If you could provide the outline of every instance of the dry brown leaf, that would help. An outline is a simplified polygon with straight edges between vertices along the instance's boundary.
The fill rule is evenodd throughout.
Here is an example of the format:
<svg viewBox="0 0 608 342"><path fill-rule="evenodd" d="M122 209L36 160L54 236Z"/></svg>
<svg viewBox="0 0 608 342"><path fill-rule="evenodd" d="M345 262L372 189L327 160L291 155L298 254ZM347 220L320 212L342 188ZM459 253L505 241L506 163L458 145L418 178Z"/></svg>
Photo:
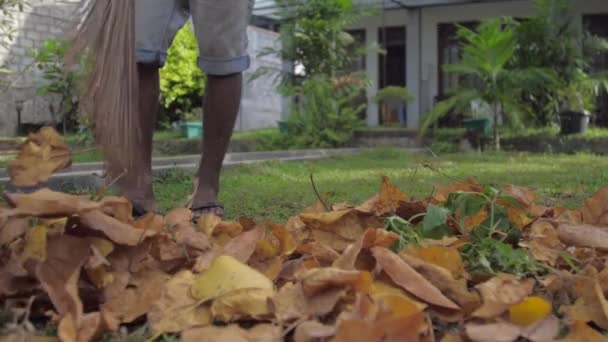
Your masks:
<svg viewBox="0 0 608 342"><path fill-rule="evenodd" d="M156 235L158 232L138 229L126 223L120 221L113 217L109 216L98 210L92 210L80 214L80 219L83 224L92 229L103 232L109 239L118 244L134 246L139 244L148 237Z"/></svg>
<svg viewBox="0 0 608 342"><path fill-rule="evenodd" d="M521 336L524 337L533 342L540 342L553 341L558 335L560 331L560 322L558 318L553 315L549 315L548 317L541 321L531 325L522 329Z"/></svg>
<svg viewBox="0 0 608 342"><path fill-rule="evenodd" d="M253 254L259 241L264 237L264 227L259 227L252 230L243 233L237 236L224 245L222 254L232 256L243 263L247 263L250 258Z"/></svg>
<svg viewBox="0 0 608 342"><path fill-rule="evenodd" d="M220 224L222 220L219 216L212 214L203 214L198 220L198 226L200 231L204 233L208 236L211 237L216 226Z"/></svg>
<svg viewBox="0 0 608 342"><path fill-rule="evenodd" d="M574 321L569 327L569 334L564 338L558 341L565 342L608 342L608 337L603 335L599 332L592 328L582 321Z"/></svg>
<svg viewBox="0 0 608 342"><path fill-rule="evenodd" d="M312 239L321 243L329 247L338 252L342 252L349 245L355 242L360 236L364 234L365 230L369 225L366 219L354 210L345 210L347 211L322 213L316 214L301 214L300 217L310 231Z"/></svg>
<svg viewBox="0 0 608 342"><path fill-rule="evenodd" d="M303 291L306 296L313 296L321 292L331 288L343 288L355 286L361 282L365 273L358 271L351 271L334 268L318 268L303 272L303 273L296 275L296 278L301 281Z"/></svg>
<svg viewBox="0 0 608 342"><path fill-rule="evenodd" d="M389 181L388 177L382 177L382 185L376 205L375 210L375 214L379 216L383 216L389 214L394 214L399 206L399 203L403 201L407 201L407 195L404 193L397 187Z"/></svg>
<svg viewBox="0 0 608 342"><path fill-rule="evenodd" d="M333 336L336 332L336 326L326 325L321 323L317 321L306 321L301 323L296 327L294 335L294 342L315 342L320 340L324 340Z"/></svg>
<svg viewBox="0 0 608 342"><path fill-rule="evenodd" d="M338 302L344 297L345 291L339 288L327 290L311 297L304 294L301 283L287 283L279 290L271 300L271 308L276 319L280 322L288 322L296 320L308 319L323 316L333 311Z"/></svg>
<svg viewBox="0 0 608 342"><path fill-rule="evenodd" d="M30 220L26 218L9 218L4 225L0 225L0 246L6 245L21 237L26 233L30 226Z"/></svg>
<svg viewBox="0 0 608 342"><path fill-rule="evenodd" d="M160 298L166 281L170 278L168 275L161 271L156 269L149 269L133 273L122 289L116 292L113 296L105 298L105 302L102 306L102 310L123 323L129 323L146 314Z"/></svg>
<svg viewBox="0 0 608 342"><path fill-rule="evenodd" d="M457 303L466 314L470 314L481 305L481 299L477 293L469 291L466 280L462 279L456 280L448 270L434 264L429 263L406 254L401 256L406 263L418 272L432 284L438 288L445 296Z"/></svg>
<svg viewBox="0 0 608 342"><path fill-rule="evenodd" d="M359 342L382 341L407 341L416 342L421 341L421 336L427 329L423 313L419 313L408 316L388 316L373 322L362 320L344 320L339 323L336 335L335 342Z"/></svg>
<svg viewBox="0 0 608 342"><path fill-rule="evenodd" d="M495 277L483 283L476 286L480 293L483 300L483 305L472 314L474 317L485 318L494 318L502 314L512 305L518 303L531 294L534 286L534 280L529 279L525 280L519 280L515 276L508 274L500 274Z"/></svg>
<svg viewBox="0 0 608 342"><path fill-rule="evenodd" d="M532 256L537 260L548 264L554 266L557 262L565 246L560 240L557 231L552 223L546 220L538 220L532 224L528 237L528 241L520 243L521 246L527 248Z"/></svg>
<svg viewBox="0 0 608 342"><path fill-rule="evenodd" d="M427 212L427 201L403 201L399 203L399 206L396 211L396 215L406 220L411 222L412 224L416 224L420 222L423 218L420 214ZM418 219L413 217L418 216Z"/></svg>
<svg viewBox="0 0 608 342"><path fill-rule="evenodd" d="M165 215L164 220L164 225L171 227L175 227L185 223L189 224L192 220L192 213L190 209L184 208L178 208L170 211Z"/></svg>
<svg viewBox="0 0 608 342"><path fill-rule="evenodd" d="M48 229L44 226L34 226L27 232L25 240L25 245L22 253L20 256L20 261L24 263L29 260L33 260L39 262L43 262L46 260L47 252L47 235Z"/></svg>
<svg viewBox="0 0 608 342"><path fill-rule="evenodd" d="M405 261L388 249L381 247L373 247L372 252L378 264L385 273L390 277L393 282L427 303L450 309L459 310L459 306L446 297L434 286L427 280L408 265Z"/></svg>
<svg viewBox="0 0 608 342"><path fill-rule="evenodd" d="M446 203L449 194L456 192L483 192L483 188L473 179L466 179L456 183L445 185L440 185L435 187L434 194L431 199L435 203Z"/></svg>
<svg viewBox="0 0 608 342"><path fill-rule="evenodd" d="M52 128L48 127L44 127L39 132L30 134L25 142L20 146L17 158L9 163L8 170L11 179L11 183L17 186L35 186L48 181L51 175L70 166L72 161L69 147L64 142L62 137Z"/></svg>
<svg viewBox="0 0 608 342"><path fill-rule="evenodd" d="M259 324L248 330L242 328L237 325L230 325L221 327L211 326L200 328L195 328L184 331L181 335L182 342L279 342L283 341L283 332L280 327L268 324Z"/></svg>
<svg viewBox="0 0 608 342"><path fill-rule="evenodd" d="M38 217L66 217L92 210L100 209L104 203L92 201L82 196L70 195L52 191L48 189L42 189L30 194L12 193L5 193L6 200L15 208L10 210L5 211L2 215L11 216L17 216L21 217L25 216Z"/></svg>
<svg viewBox="0 0 608 342"><path fill-rule="evenodd" d="M474 342L511 342L516 340L520 336L521 330L520 328L510 323L496 323L482 324L470 323L465 326L466 335Z"/></svg>
<svg viewBox="0 0 608 342"><path fill-rule="evenodd" d="M558 228L559 239L566 244L575 246L595 248L604 251L608 251L608 228L584 224L580 225L574 225L563 223L561 223Z"/></svg>
<svg viewBox="0 0 608 342"><path fill-rule="evenodd" d="M195 327L211 324L212 320L209 308L205 306L199 305L198 301L190 295L190 290L194 282L195 278L194 274L189 271L182 271L174 276L165 283L160 299L154 303L147 314L148 321L153 334L158 335L164 333L175 333Z"/></svg>
<svg viewBox="0 0 608 342"><path fill-rule="evenodd" d="M319 266L329 266L333 264L340 256L340 254L331 248L317 241L314 241L302 244L297 246L296 252L304 255L308 255L318 262Z"/></svg>
<svg viewBox="0 0 608 342"><path fill-rule="evenodd" d="M571 321L593 322L603 328L608 328L608 304L598 279L597 271L592 267L588 267L582 272L578 274L575 278L573 293L577 298L573 305L565 305L561 306L560 311Z"/></svg>
<svg viewBox="0 0 608 342"><path fill-rule="evenodd" d="M162 232L165 228L165 222L164 218L160 215L151 212L144 215L138 219L134 221L133 226L138 229L144 230L148 230L153 231L158 233Z"/></svg>
<svg viewBox="0 0 608 342"><path fill-rule="evenodd" d="M600 189L593 195L588 199L586 200L584 204L579 210L582 215L583 223L591 225L604 226L608 226L608 186L607 186Z"/></svg>
<svg viewBox="0 0 608 342"><path fill-rule="evenodd" d="M89 257L90 249L88 242L85 240L69 236L51 237L47 242L47 257L45 261L37 265L36 270L36 276L47 294L60 317L70 314L77 323L82 319L83 311L83 305L79 296L78 283L81 269Z"/></svg>
<svg viewBox="0 0 608 342"><path fill-rule="evenodd" d="M532 205L537 198L536 193L532 189L524 187L513 185L507 185L502 188L504 194L514 198L519 204L526 208Z"/></svg>

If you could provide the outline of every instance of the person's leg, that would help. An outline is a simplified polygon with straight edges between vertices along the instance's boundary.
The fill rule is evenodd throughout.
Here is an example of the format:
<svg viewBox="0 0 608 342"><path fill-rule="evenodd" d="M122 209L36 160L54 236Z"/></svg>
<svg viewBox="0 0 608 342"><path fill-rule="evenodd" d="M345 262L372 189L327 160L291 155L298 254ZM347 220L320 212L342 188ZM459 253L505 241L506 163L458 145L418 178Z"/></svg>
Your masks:
<svg viewBox="0 0 608 342"><path fill-rule="evenodd" d="M242 74L249 66L247 30L254 0L225 0L219 1L197 0L189 0L194 26L200 49L199 67L207 74L207 83L204 107L204 131L202 159L199 167L197 185L190 205L195 216L207 212L223 214L217 202L221 169L240 106L242 87Z"/></svg>
<svg viewBox="0 0 608 342"><path fill-rule="evenodd" d="M152 160L153 136L159 104L160 89L159 76L159 69L164 64L167 51L179 29L185 24L189 17L189 12L185 0L136 0L135 4L136 24L136 52L138 64L139 88L139 111L134 119L139 120L138 126L142 129L138 152L133 155L133 164L127 172L117 183L125 196L133 202L136 213L142 213L150 211L156 211L153 189Z"/></svg>
<svg viewBox="0 0 608 342"><path fill-rule="evenodd" d="M157 113L159 109L159 75L158 66L153 64L138 64L139 88L139 112L136 117L139 122L137 127L141 127L141 144L138 150L140 152L133 156L133 164L130 169L118 182L124 196L133 202L135 211L141 213L156 210L153 188L152 162L153 136Z"/></svg>
<svg viewBox="0 0 608 342"><path fill-rule="evenodd" d="M208 76L204 106L204 130L202 160L198 172L198 183L192 203L192 209L216 205L219 191L220 174L224 158L227 151L241 101L242 83L242 73L223 76Z"/></svg>

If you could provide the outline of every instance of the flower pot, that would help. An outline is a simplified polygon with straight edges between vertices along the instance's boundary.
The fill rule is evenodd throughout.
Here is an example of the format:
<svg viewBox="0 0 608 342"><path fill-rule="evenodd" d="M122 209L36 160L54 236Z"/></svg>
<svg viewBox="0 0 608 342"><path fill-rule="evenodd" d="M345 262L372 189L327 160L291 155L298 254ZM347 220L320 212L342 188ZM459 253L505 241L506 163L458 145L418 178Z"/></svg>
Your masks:
<svg viewBox="0 0 608 342"><path fill-rule="evenodd" d="M464 119L463 122L465 129L470 132L475 133L480 136L487 136L491 134L491 129L490 120L487 118L471 118L467 119Z"/></svg>
<svg viewBox="0 0 608 342"><path fill-rule="evenodd" d="M590 118L590 114L587 112L582 112L567 110L560 113L561 134L565 135L574 134L580 134L586 132L588 128Z"/></svg>
<svg viewBox="0 0 608 342"><path fill-rule="evenodd" d="M288 132L288 122L286 121L277 121L278 129L279 127L279 132L282 134L287 134Z"/></svg>
<svg viewBox="0 0 608 342"><path fill-rule="evenodd" d="M194 138L198 138L203 136L203 123L199 122L185 122L181 124L181 127L183 136L189 139Z"/></svg>

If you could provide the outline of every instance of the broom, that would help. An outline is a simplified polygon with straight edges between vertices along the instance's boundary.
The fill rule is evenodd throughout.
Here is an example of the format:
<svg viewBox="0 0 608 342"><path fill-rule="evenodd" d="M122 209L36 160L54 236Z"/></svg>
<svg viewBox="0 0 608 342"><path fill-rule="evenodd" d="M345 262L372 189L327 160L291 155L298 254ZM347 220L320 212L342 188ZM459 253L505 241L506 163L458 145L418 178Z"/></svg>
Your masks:
<svg viewBox="0 0 608 342"><path fill-rule="evenodd" d="M79 106L80 112L87 116L96 142L103 150L107 165L109 179L114 179L131 168L134 154L141 143L142 135L139 121L135 119L138 109L138 77L135 53L135 0L82 0L77 13L82 18L71 33L71 46L66 55L66 62L70 65L79 65L84 55L87 74L82 85Z"/></svg>

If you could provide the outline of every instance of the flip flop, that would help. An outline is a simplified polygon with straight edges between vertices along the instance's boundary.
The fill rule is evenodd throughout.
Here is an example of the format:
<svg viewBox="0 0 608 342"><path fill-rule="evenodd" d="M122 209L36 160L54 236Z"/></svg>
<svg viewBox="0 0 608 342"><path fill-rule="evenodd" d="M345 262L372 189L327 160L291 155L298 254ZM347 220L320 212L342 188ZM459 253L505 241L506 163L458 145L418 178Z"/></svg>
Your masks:
<svg viewBox="0 0 608 342"><path fill-rule="evenodd" d="M223 218L225 214L225 210L223 205L219 203L215 202L211 202L201 206L195 207L190 208L194 221L198 220L202 215L207 214L213 214Z"/></svg>

